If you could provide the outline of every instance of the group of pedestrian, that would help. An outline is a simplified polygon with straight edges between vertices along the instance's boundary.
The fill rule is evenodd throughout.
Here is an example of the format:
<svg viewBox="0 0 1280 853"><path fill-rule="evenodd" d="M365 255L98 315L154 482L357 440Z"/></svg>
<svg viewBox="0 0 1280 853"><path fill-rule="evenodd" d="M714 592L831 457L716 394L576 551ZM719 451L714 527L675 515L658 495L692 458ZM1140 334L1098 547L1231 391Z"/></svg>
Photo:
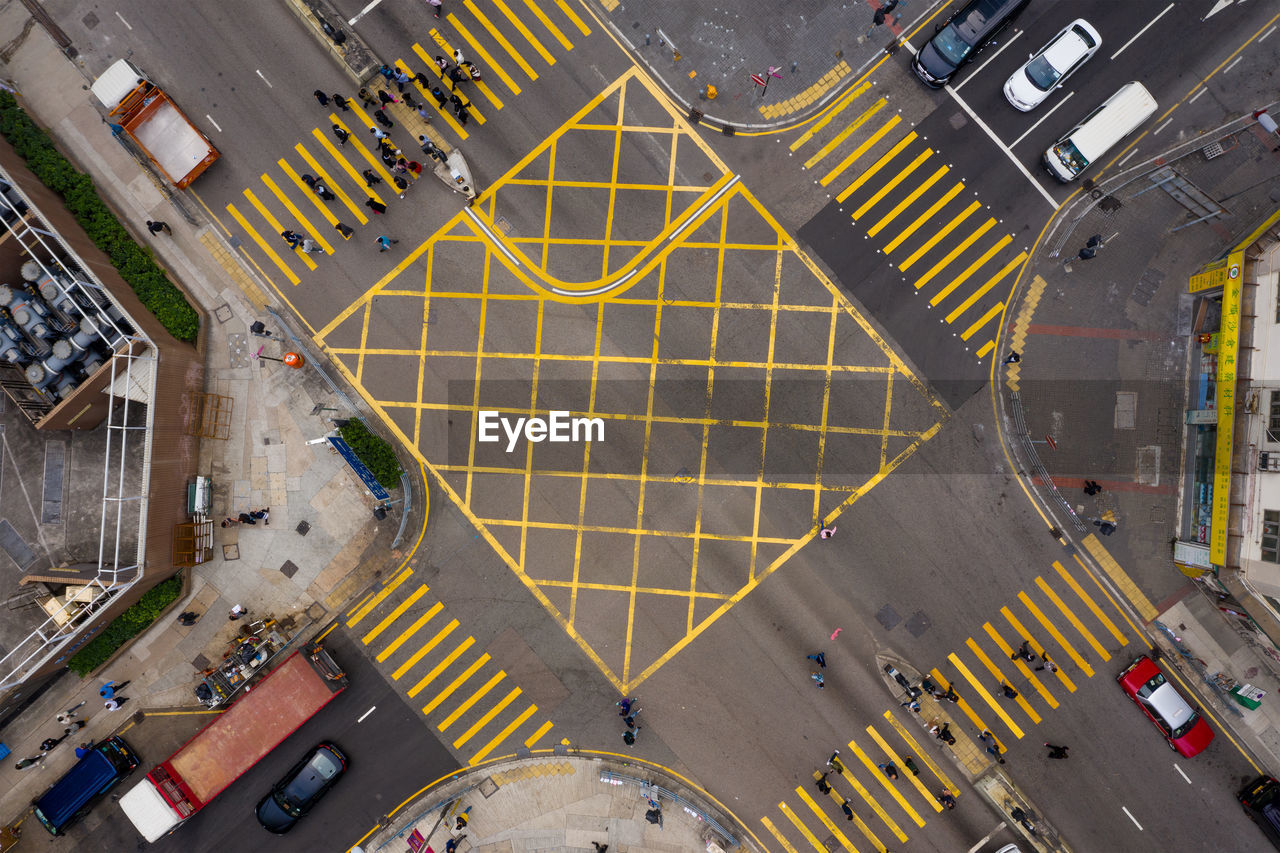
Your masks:
<svg viewBox="0 0 1280 853"><path fill-rule="evenodd" d="M100 697L104 699L104 708L109 711L113 711L118 709L130 700L118 694L126 688L131 682L130 680L118 683L113 680L107 682L100 688L99 693Z"/></svg>
<svg viewBox="0 0 1280 853"><path fill-rule="evenodd" d="M636 697L625 697L614 704L619 709L618 714L623 720L626 727L622 735L625 744L632 747L635 743L638 733L642 727L637 723L637 716L641 710L636 704L638 700Z"/></svg>
<svg viewBox="0 0 1280 853"><path fill-rule="evenodd" d="M269 527L269 518L270 506L262 509L239 513L237 517L226 517L221 523L221 527L226 528L239 526L243 524L254 526L260 521ZM298 235L291 231L285 231L280 235L295 248L302 244L303 251L310 251L303 244L311 241L304 240Z"/></svg>
<svg viewBox="0 0 1280 853"><path fill-rule="evenodd" d="M1104 490L1095 480L1085 480L1083 489L1084 493L1089 496L1095 496Z"/></svg>

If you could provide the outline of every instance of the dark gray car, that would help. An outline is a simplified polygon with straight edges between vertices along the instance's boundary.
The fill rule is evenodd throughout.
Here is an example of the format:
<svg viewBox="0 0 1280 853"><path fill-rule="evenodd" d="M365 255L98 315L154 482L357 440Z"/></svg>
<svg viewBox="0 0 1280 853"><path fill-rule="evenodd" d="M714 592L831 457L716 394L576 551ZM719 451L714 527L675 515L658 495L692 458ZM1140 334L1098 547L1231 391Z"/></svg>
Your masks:
<svg viewBox="0 0 1280 853"><path fill-rule="evenodd" d="M932 88L940 88L950 82L955 73L966 64L1025 8L1030 0L971 0L938 26L935 36L920 49L912 63L912 68L921 81Z"/></svg>
<svg viewBox="0 0 1280 853"><path fill-rule="evenodd" d="M341 776L347 765L346 757L334 744L325 742L315 747L276 784L268 795L261 800L256 809L257 819L264 828L276 834L284 834L322 798Z"/></svg>

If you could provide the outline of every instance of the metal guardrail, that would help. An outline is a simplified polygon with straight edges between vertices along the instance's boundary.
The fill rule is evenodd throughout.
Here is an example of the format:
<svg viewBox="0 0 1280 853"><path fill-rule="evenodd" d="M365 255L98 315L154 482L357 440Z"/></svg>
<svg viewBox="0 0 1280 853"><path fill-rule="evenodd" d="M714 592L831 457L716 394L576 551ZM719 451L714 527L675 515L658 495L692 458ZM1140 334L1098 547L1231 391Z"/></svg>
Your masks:
<svg viewBox="0 0 1280 853"><path fill-rule="evenodd" d="M737 839L732 835L712 817L696 805L674 792L639 778L621 775L608 770L601 770L599 779L602 783L617 785L629 784L639 787L644 795L652 799L656 793L659 804L664 797L681 806L685 812L709 827L726 842L729 847L735 848L739 846Z"/></svg>
<svg viewBox="0 0 1280 853"><path fill-rule="evenodd" d="M1078 532L1084 532L1088 528L1075 511L1061 494L1049 473L1039 458L1025 420L1025 414L1021 402L1019 393L1015 391L1010 394L1011 411L1014 423L1014 431L1021 444L1025 457L1030 460L1030 466L1048 490L1060 508L1071 520Z"/></svg>

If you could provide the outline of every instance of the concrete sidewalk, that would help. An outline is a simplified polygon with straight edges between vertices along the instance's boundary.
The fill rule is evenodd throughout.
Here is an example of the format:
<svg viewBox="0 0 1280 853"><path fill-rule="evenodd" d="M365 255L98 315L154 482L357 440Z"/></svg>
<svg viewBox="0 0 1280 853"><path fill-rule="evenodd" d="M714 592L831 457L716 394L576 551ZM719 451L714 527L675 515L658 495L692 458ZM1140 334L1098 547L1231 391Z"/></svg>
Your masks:
<svg viewBox="0 0 1280 853"><path fill-rule="evenodd" d="M700 109L708 122L756 132L790 125L812 114L839 95L847 84L884 56L885 49L917 28L942 4L941 0L901 0L882 26L872 26L876 10L885 3L875 0L832 4L821 0L792 0L779 4L727 5L636 0L619 5L617 0L599 0L603 16L622 42L682 106ZM767 76L770 68L779 69L763 95L751 75Z"/></svg>
<svg viewBox="0 0 1280 853"><path fill-rule="evenodd" d="M115 139L87 99L85 78L39 27L32 28L11 55L5 73L17 84L22 104L93 181L120 218L157 251L160 260L203 312L202 343L206 356L206 391L228 396L233 406L226 438L203 438L198 473L213 480L213 519L270 506L270 524L216 528L213 558L190 571L187 596L91 680L65 674L3 731L3 740L14 752L0 776L0 816L10 822L74 762L74 743L111 734L134 713L155 707L193 706L201 667L220 660L222 651L242 623L226 619L233 604L248 606L256 619L270 614L303 633L308 625L329 620L342 603L387 567L403 561L406 555L389 547L400 525L399 505L380 523L373 518L374 502L343 460L324 445L306 443L332 430L331 418L353 416L351 405L311 363L298 370L252 356L257 349L277 358L288 348L280 324L262 310L266 302L210 225L191 227ZM13 761L38 754L40 741L63 732L54 716L84 701L78 715L89 724L29 771L14 771ZM131 700L122 713L105 712L97 689L107 679L132 682L122 694ZM21 32L28 15L21 4L0 8L0 31ZM148 235L142 225L148 218L169 221L174 236ZM176 615L190 609L204 615L192 628L177 626ZM250 323L265 320L271 338L250 335ZM415 495L416 524L421 525L422 500Z"/></svg>
<svg viewBox="0 0 1280 853"><path fill-rule="evenodd" d="M1276 208L1269 180L1280 162L1247 114L1198 140L1188 139L1150 165L1128 164L1129 172L1102 181L1093 199L1086 195L1060 212L1022 280L1016 306L1010 313L1001 357L1017 351L1023 360L997 368L1009 443L1025 476L1083 558L1090 559L1123 595L1166 655L1165 665L1177 667L1224 723L1233 727L1265 765L1280 766L1280 666L1235 630L1218 611L1219 597L1181 573L1173 563L1170 543L1183 527L1185 473L1194 463L1193 433L1185 424L1189 387L1199 376L1199 352L1191 335L1190 275L1224 251ZM1165 165L1213 198L1231 199L1229 218L1187 226L1193 217L1172 194L1154 188L1148 174ZM1269 692L1258 710L1245 710L1212 684L1219 672ZM1105 242L1093 259L1079 260L1078 253L1095 234ZM1107 537L1094 522L1110 513L1119 528ZM1201 149L1218 140L1227 151L1210 160ZM1104 491L1091 497L1082 491L1086 479L1099 482ZM1049 474L1049 482L1034 472L1037 457ZM1025 418L1026 435L1018 435L1019 418ZM1096 204L1108 196L1120 204Z"/></svg>

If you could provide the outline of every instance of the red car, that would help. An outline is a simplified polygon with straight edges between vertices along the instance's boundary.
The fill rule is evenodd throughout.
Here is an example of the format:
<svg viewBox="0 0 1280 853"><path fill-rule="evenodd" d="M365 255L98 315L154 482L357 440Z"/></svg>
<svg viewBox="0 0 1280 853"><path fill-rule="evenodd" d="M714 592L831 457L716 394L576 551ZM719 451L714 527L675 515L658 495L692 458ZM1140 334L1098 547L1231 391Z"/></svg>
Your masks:
<svg viewBox="0 0 1280 853"><path fill-rule="evenodd" d="M1116 679L1121 687L1145 713L1163 734L1170 747L1185 757L1193 757L1205 749L1213 739L1214 732L1195 710L1167 680L1161 670L1151 659L1144 655L1135 659Z"/></svg>

